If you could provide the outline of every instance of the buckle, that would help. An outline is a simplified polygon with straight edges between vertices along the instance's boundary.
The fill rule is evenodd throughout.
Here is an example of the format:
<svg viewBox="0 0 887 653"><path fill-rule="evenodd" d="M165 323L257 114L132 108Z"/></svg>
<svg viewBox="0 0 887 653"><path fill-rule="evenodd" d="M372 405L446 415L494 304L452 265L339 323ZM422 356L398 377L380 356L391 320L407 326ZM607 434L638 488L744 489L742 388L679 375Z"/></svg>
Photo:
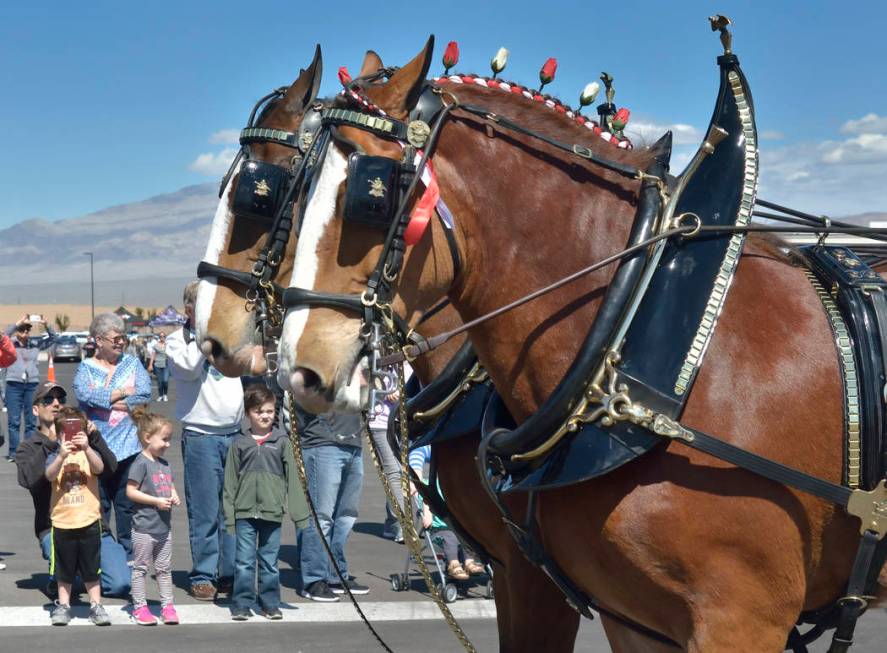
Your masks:
<svg viewBox="0 0 887 653"><path fill-rule="evenodd" d="M593 154L592 150L588 147L577 144L573 144L572 149L573 153L583 158L590 160L593 158Z"/></svg>

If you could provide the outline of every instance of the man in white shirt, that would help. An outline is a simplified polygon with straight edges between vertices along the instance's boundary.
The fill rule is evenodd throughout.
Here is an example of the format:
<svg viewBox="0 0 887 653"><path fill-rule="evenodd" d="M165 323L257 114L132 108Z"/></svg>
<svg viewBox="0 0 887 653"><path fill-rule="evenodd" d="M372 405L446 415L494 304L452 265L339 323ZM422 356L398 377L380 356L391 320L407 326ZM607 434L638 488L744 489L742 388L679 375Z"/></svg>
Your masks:
<svg viewBox="0 0 887 653"><path fill-rule="evenodd" d="M176 380L177 397L175 415L183 424L182 449L184 464L184 483L188 517L192 567L190 574L190 592L195 599L212 601L219 592L230 592L234 571L235 537L226 533L222 499L225 460L231 442L240 429L243 416L243 389L240 379L225 377L209 363L198 348L192 329L198 281L194 280L187 285L184 292L184 309L188 320L182 328L170 334L167 340L168 363L172 377Z"/></svg>

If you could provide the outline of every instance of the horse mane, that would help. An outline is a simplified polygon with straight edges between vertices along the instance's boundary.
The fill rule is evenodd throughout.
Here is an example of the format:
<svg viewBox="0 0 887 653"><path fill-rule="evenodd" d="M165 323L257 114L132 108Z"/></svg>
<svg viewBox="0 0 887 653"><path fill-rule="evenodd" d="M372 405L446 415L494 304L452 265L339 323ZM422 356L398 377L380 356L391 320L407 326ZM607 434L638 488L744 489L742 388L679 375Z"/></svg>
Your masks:
<svg viewBox="0 0 887 653"><path fill-rule="evenodd" d="M597 154L613 160L645 169L654 158L650 146L634 149L616 145L620 142L630 143L625 139L616 139L609 141L601 137L602 130L597 122L579 115L567 105L551 95L542 95L518 84L474 75L458 75L435 79L438 84L445 85L462 100L465 95L472 98L470 103L490 108L492 113L498 113L523 126L552 138L589 147ZM484 84L451 82L454 77L461 79L483 80ZM508 85L512 92L486 85L491 81ZM525 90L531 97L523 94Z"/></svg>

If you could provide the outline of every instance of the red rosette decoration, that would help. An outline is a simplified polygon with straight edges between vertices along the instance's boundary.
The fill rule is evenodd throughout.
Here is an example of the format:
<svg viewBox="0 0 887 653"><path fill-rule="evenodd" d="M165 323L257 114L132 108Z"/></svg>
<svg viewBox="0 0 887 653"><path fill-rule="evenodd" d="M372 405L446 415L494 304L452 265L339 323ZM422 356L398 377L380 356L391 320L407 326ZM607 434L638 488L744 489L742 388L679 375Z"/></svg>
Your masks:
<svg viewBox="0 0 887 653"><path fill-rule="evenodd" d="M557 60L554 58L549 58L544 64L539 73L539 76L541 84L539 90L541 93L542 88L549 83L555 78L557 67Z"/></svg>
<svg viewBox="0 0 887 653"><path fill-rule="evenodd" d="M352 82L352 78L349 73L346 66L341 66L338 70L338 78L343 87L347 88Z"/></svg>
<svg viewBox="0 0 887 653"><path fill-rule="evenodd" d="M620 108L616 113L611 120L611 124L614 130L621 132L625 129L630 117L630 111L626 108Z"/></svg>
<svg viewBox="0 0 887 653"><path fill-rule="evenodd" d="M456 41L450 41L445 49L442 60L445 69L444 76L449 75L449 70L457 64L459 59L459 48Z"/></svg>

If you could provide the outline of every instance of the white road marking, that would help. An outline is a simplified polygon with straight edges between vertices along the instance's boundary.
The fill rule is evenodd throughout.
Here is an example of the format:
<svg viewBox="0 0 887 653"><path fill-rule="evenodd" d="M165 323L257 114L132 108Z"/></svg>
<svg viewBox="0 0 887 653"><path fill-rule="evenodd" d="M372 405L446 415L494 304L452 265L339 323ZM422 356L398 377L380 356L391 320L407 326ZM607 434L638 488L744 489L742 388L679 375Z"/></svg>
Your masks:
<svg viewBox="0 0 887 653"><path fill-rule="evenodd" d="M360 617L346 597L338 603L281 603L282 621L305 623L360 622ZM438 607L430 601L376 602L361 602L360 606L370 622L433 620L443 620ZM180 604L175 606L182 626L201 624L219 624L232 622L229 607L215 604ZM49 606L4 606L0 614L0 627L17 627L50 626ZM483 599L466 599L448 605L457 620L470 619L496 619L495 601ZM104 605L114 625L135 625L129 618L129 605ZM75 605L72 609L73 618L69 626L93 626L88 619L89 607L85 605ZM246 623L265 623L267 619L255 613ZM152 613L159 617L160 609L158 605L151 605Z"/></svg>

